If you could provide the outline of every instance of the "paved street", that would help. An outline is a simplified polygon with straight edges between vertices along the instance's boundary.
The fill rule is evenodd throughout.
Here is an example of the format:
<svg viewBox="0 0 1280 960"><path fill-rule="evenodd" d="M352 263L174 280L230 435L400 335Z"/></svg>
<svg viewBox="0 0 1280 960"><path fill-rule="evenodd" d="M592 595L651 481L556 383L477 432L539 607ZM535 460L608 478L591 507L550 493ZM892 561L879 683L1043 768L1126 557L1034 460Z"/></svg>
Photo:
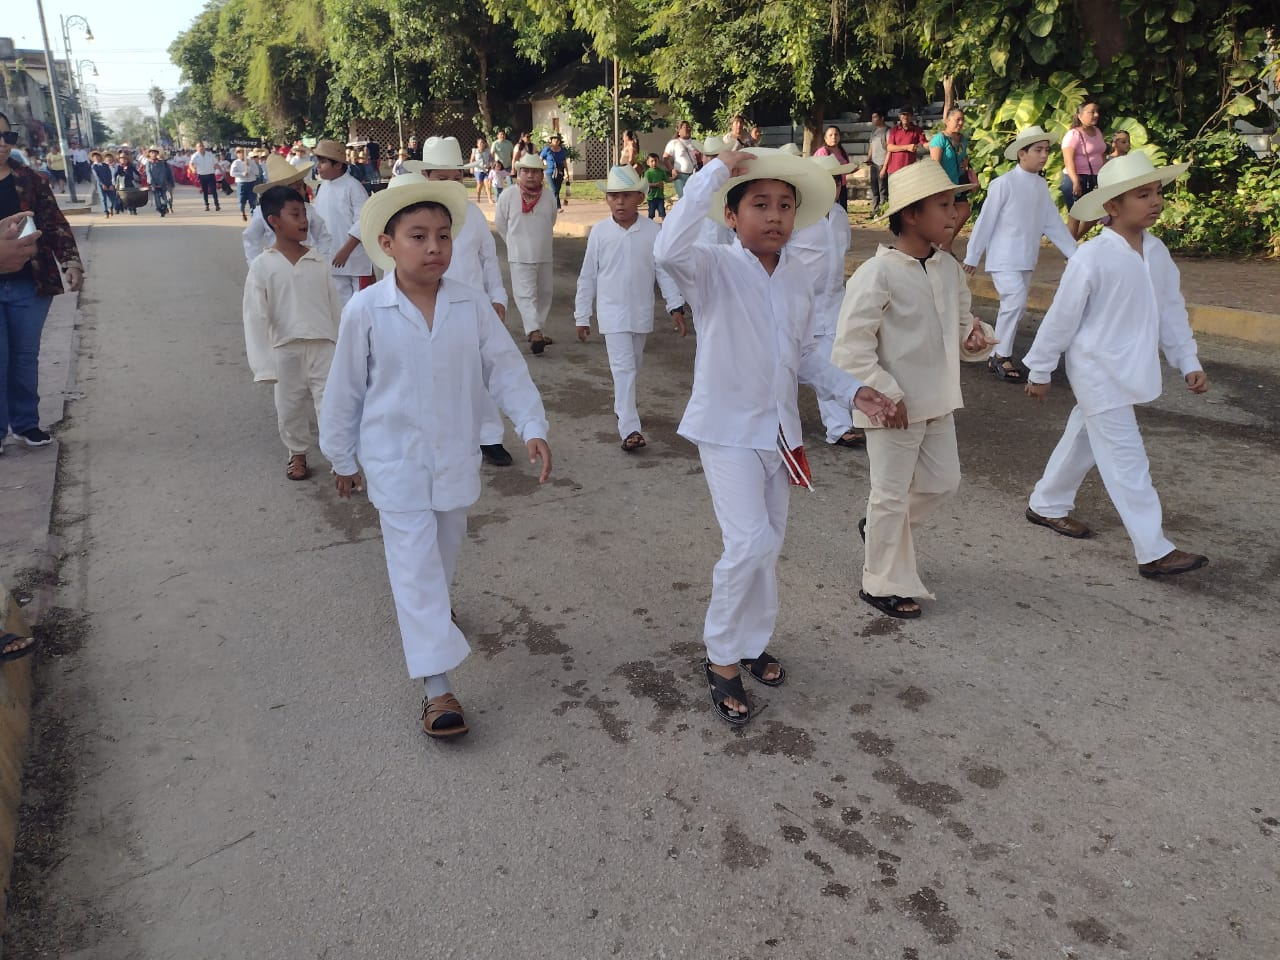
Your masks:
<svg viewBox="0 0 1280 960"><path fill-rule="evenodd" d="M24 839L46 859L17 891L8 955L86 960L404 960L408 958L760 958L1260 960L1280 954L1279 615L1280 354L1237 343L1201 341L1212 392L1194 399L1172 373L1165 397L1140 414L1171 539L1212 558L1211 567L1170 584L1139 579L1128 540L1095 474L1077 511L1100 535L1072 542L1023 521L1025 501L1073 402L1062 379L1041 407L976 366L963 371L968 408L959 415L962 493L920 533L922 575L938 596L916 623L879 618L856 597L862 555L854 527L867 493L865 454L823 445L810 392L803 405L817 492L793 492L776 651L790 674L782 689L750 688L759 716L739 732L712 716L700 670L700 629L720 537L694 448L674 434L689 389L694 346L663 327L651 338L639 394L649 448L632 458L618 450L603 340L572 342L572 291L585 240L559 240L552 348L529 364L550 412L555 475L540 489L528 464L485 469L453 600L475 653L453 676L473 731L459 743L430 743L419 727L420 684L407 680L372 506L338 501L324 464L307 483L287 482L270 390L250 383L239 314L244 266L237 213L205 214L191 189L179 189L177 217L123 217L91 227L76 400L60 428L61 630L42 657L35 754L62 758L29 798L55 832Z"/></svg>

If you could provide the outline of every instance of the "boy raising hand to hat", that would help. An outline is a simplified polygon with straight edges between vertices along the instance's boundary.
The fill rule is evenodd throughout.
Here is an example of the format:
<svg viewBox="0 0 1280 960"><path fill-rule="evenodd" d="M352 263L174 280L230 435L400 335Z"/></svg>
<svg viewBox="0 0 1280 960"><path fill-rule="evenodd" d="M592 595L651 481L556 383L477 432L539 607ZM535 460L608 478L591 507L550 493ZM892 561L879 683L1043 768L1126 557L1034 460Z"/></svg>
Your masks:
<svg viewBox="0 0 1280 960"><path fill-rule="evenodd" d="M744 724L752 711L740 674L743 666L760 682L775 687L787 678L780 662L767 650L778 612L776 565L785 533L790 484L810 486L809 468L799 441L798 382L812 383L820 396L855 405L874 421L893 414L895 408L884 396L836 368L815 345L813 284L808 269L786 249L793 231L815 223L828 214L836 191L831 176L809 160L760 149L756 152L725 151L688 179L682 200L667 218L656 242L655 259L687 296L698 322L693 391L679 428L680 435L696 444L722 535L724 551L714 570L711 598L704 624L704 672L716 714L729 723ZM710 215L737 234L731 245L699 243L703 220Z"/></svg>
<svg viewBox="0 0 1280 960"><path fill-rule="evenodd" d="M460 183L431 181L411 172L396 177L361 210L360 235L371 260L388 272L382 280L354 296L345 310L321 413L321 448L334 466L339 496L349 497L362 465L370 499L379 511L388 571L410 677L424 677L423 726L428 737L448 738L468 731L462 708L451 689L448 673L465 659L470 647L451 617L449 592L457 555L466 532L468 508L480 494L479 430L486 396L490 394L514 424L527 445L531 462L541 461L540 483L549 477L551 461L544 408L522 357L484 292L443 277L451 262L453 238L467 215L467 195Z"/></svg>
<svg viewBox="0 0 1280 960"><path fill-rule="evenodd" d="M953 412L962 406L959 361L986 359L995 341L970 311L971 299L965 275L953 256L940 250L956 225L955 194L973 187L955 184L935 160L921 160L890 175L889 228L898 237L894 247L883 246L850 277L841 308L832 356L835 364L881 390L896 403L895 412L881 425L870 421L861 411L854 411L854 424L865 429L871 486L865 519L858 524L866 546L860 598L888 616L910 620L922 615L917 598L932 598L918 575L913 536L918 524L959 488L960 471Z"/></svg>
<svg viewBox="0 0 1280 960"><path fill-rule="evenodd" d="M1102 168L1097 189L1077 201L1072 213L1083 222L1110 215L1112 221L1099 235L1083 244L1069 261L1054 300L1024 361L1029 370L1025 393L1037 401L1049 393L1051 375L1063 355L1076 402L1063 434L1032 494L1026 514L1028 521L1072 538L1089 538L1091 529L1070 515L1080 483L1095 464L1133 544L1140 575L1150 578L1178 575L1206 565L1208 558L1176 549L1163 532L1161 510L1135 414L1134 405L1154 400L1163 392L1158 350L1182 373L1189 390L1199 395L1208 389L1179 285L1179 273L1164 244L1147 231L1162 214L1162 188L1187 170L1185 163L1155 168L1147 155L1139 152L1112 159Z"/></svg>

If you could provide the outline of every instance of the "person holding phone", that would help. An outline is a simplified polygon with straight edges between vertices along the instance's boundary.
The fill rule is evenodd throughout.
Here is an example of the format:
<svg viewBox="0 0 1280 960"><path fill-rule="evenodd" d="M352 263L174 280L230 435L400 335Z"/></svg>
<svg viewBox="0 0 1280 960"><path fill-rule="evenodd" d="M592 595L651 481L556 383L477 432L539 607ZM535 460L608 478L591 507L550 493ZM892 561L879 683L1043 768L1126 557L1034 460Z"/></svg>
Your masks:
<svg viewBox="0 0 1280 960"><path fill-rule="evenodd" d="M11 155L19 137L6 116L0 113L0 453L8 429L29 446L45 446L53 439L39 427L38 363L41 335L53 295L80 290L84 272L72 232L47 181ZM29 217L35 231L20 237ZM17 264L12 261L26 248L29 258ZM34 239L34 251L21 245ZM18 244L17 252L10 252L13 243Z"/></svg>

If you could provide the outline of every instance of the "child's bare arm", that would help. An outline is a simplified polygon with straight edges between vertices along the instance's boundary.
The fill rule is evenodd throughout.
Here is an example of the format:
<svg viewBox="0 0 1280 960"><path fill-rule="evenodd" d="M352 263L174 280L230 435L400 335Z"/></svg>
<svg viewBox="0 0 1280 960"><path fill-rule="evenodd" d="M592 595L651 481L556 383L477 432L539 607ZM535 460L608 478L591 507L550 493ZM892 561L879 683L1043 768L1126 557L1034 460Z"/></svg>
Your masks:
<svg viewBox="0 0 1280 960"><path fill-rule="evenodd" d="M548 445L544 439L536 438L527 441L527 448L529 452L531 464L541 462L541 470L539 476L539 484L545 483L551 473L552 465L551 452Z"/></svg>

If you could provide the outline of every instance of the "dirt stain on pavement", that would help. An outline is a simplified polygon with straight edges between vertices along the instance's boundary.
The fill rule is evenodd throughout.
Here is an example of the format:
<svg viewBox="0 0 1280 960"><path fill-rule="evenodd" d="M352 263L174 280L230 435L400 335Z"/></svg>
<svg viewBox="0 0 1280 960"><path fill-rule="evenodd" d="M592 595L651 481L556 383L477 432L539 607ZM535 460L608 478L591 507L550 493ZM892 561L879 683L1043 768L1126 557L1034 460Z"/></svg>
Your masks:
<svg viewBox="0 0 1280 960"><path fill-rule="evenodd" d="M756 736L741 735L723 747L723 752L729 756L746 756L750 754L775 755L781 754L797 761L812 758L815 750L815 743L805 730L775 721L765 721L766 732Z"/></svg>
<svg viewBox="0 0 1280 960"><path fill-rule="evenodd" d="M585 701L584 706L596 715L604 731L615 743L626 744L631 741L628 733L630 722L620 719L611 710L618 706L618 701L604 701L593 695Z"/></svg>
<svg viewBox="0 0 1280 960"><path fill-rule="evenodd" d="M874 773L873 777L876 781L897 787L896 796L903 803L920 808L933 815L941 817L948 813L948 807L963 800L963 796L952 786L936 781L922 782L910 777L899 764L890 762Z"/></svg>
<svg viewBox="0 0 1280 960"><path fill-rule="evenodd" d="M1123 934L1115 933L1095 917L1089 917L1081 920L1070 921L1067 925L1082 942L1094 945L1105 946L1110 945L1122 950L1128 950L1129 946L1128 940Z"/></svg>
<svg viewBox="0 0 1280 960"><path fill-rule="evenodd" d="M781 835L786 842L793 844L799 844L807 839L807 834L801 827L789 824L783 824L780 829Z"/></svg>
<svg viewBox="0 0 1280 960"><path fill-rule="evenodd" d="M915 712L923 705L931 702L931 696L924 690L914 686L910 686L899 693L896 698L902 702L908 710Z"/></svg>
<svg viewBox="0 0 1280 960"><path fill-rule="evenodd" d="M832 881L823 888L821 892L822 896L833 896L847 901L852 889L847 885Z"/></svg>
<svg viewBox="0 0 1280 960"><path fill-rule="evenodd" d="M839 848L845 854L861 858L869 855L875 852L875 848L861 832L841 827L828 820L820 819L814 821L812 825L820 837Z"/></svg>
<svg viewBox="0 0 1280 960"><path fill-rule="evenodd" d="M1008 776L1003 770L993 766L984 765L968 769L967 776L969 781L984 789L997 789Z"/></svg>
<svg viewBox="0 0 1280 960"><path fill-rule="evenodd" d="M906 897L895 902L906 918L917 920L929 934L936 944L943 945L953 943L960 932L960 925L949 913L949 906L945 901L941 900L932 888L927 886Z"/></svg>
<svg viewBox="0 0 1280 960"><path fill-rule="evenodd" d="M853 734L852 738L863 752L878 757L885 757L892 753L895 748L895 743L891 740L877 735L870 731L861 731Z"/></svg>
<svg viewBox="0 0 1280 960"><path fill-rule="evenodd" d="M518 642L522 642L531 654L537 656L570 654L571 648L559 639L557 631L564 628L564 623L546 624L534 618L528 606L512 604L516 612L514 617L499 621L499 628L497 632L473 634L470 638L471 642L488 660Z"/></svg>
<svg viewBox="0 0 1280 960"><path fill-rule="evenodd" d="M613 671L614 675L625 679L629 694L636 699L648 699L654 704L657 715L648 728L654 732L661 732L675 714L684 715L695 709L695 704L681 692L675 673L671 670L660 670L652 661L642 660L624 664Z"/></svg>
<svg viewBox="0 0 1280 960"><path fill-rule="evenodd" d="M722 837L721 862L731 870L758 869L768 862L771 854L768 848L752 842L745 832L734 823L725 826Z"/></svg>
<svg viewBox="0 0 1280 960"><path fill-rule="evenodd" d="M867 639L879 637L889 637L896 636L901 633L902 624L900 620L885 616L875 618L860 630L860 636Z"/></svg>
<svg viewBox="0 0 1280 960"><path fill-rule="evenodd" d="M834 873L834 868L819 855L816 851L808 850L803 855L806 861L812 864L825 874L830 875Z"/></svg>

